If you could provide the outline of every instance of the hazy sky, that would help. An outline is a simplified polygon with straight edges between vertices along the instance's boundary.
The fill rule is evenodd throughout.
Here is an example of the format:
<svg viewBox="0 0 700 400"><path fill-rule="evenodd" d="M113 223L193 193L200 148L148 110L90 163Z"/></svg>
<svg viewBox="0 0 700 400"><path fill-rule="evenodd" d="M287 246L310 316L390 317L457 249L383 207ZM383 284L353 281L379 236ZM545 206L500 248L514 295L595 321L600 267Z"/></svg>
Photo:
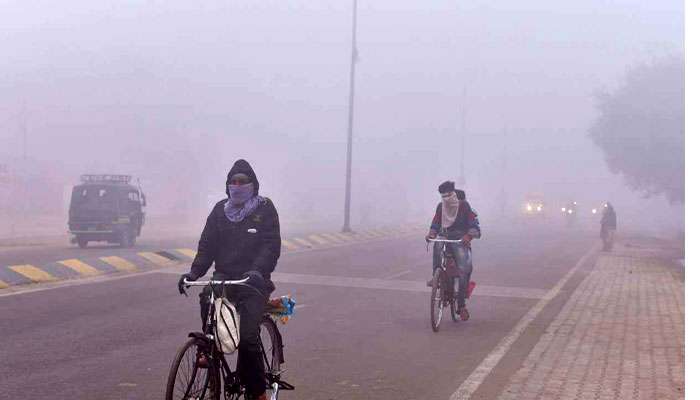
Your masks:
<svg viewBox="0 0 700 400"><path fill-rule="evenodd" d="M0 68L0 163L22 155L21 120L27 123L29 158L53 163L69 177L94 170L138 173L162 205L176 197L187 197L187 190L222 195L225 174L235 158L248 157L261 176L263 191L275 199L282 210L338 219L342 212L350 41L351 1L278 1L192 2L170 1L95 1L0 1L0 45L4 58ZM680 207L666 207L664 200L637 201L638 196L620 187L621 179L609 175L599 152L585 135L595 116L594 92L615 87L628 67L683 50L683 1L446 1L359 1L355 131L355 216L364 213L366 218L387 216L400 202L406 215L429 212L438 199L434 189L441 180L458 178L460 133L466 137L468 193L482 213L494 208L495 196L503 185L514 206L527 191L540 191L557 202L567 198L616 199L643 216L649 208L660 209L679 223Z"/></svg>

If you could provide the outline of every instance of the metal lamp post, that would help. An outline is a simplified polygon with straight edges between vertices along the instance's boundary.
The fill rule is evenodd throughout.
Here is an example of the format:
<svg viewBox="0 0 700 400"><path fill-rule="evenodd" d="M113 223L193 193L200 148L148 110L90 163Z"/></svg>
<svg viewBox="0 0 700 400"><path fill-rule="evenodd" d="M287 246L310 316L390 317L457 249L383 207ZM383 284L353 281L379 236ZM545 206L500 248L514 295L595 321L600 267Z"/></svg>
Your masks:
<svg viewBox="0 0 700 400"><path fill-rule="evenodd" d="M348 117L347 140L346 172L344 223L342 232L351 232L350 223L351 189L352 146L353 127L354 105L355 68L357 61L356 36L357 4L357 0L353 0L352 36L350 67L349 100Z"/></svg>

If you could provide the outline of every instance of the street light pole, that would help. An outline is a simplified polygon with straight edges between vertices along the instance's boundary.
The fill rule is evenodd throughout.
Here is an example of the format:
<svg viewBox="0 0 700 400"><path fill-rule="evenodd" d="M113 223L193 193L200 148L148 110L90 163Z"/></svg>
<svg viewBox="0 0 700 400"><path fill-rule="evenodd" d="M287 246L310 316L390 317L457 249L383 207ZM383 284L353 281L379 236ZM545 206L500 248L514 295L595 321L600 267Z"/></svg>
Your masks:
<svg viewBox="0 0 700 400"><path fill-rule="evenodd" d="M501 188L500 197L501 218L505 217L506 205L507 201L506 196L505 185L504 185L506 174L507 150L507 132L505 126L502 130L502 137L503 145L501 157Z"/></svg>
<svg viewBox="0 0 700 400"><path fill-rule="evenodd" d="M341 232L351 232L350 223L351 187L352 148L353 125L354 107L355 66L357 62L356 35L357 5L357 0L353 0L352 35L352 41L350 65L350 79L348 115L347 142L346 169L345 205L344 214L344 224Z"/></svg>
<svg viewBox="0 0 700 400"><path fill-rule="evenodd" d="M464 184L466 184L465 169L464 163L465 161L465 145L466 123L467 102L466 91L466 85L464 89L463 103L460 121L461 128L459 133L461 138L460 145L460 175L457 183L462 190L465 190Z"/></svg>
<svg viewBox="0 0 700 400"><path fill-rule="evenodd" d="M21 202L20 210L19 214L22 221L27 221L28 215L28 204L29 200L28 189L28 183L29 169L27 157L28 152L27 149L27 138L28 134L27 123L27 117L26 104L22 103L22 106L19 117L19 126L22 139L22 158L20 163L21 167L16 169L18 170L20 175L21 189L21 193L19 197ZM15 221L11 229L11 234L15 233Z"/></svg>

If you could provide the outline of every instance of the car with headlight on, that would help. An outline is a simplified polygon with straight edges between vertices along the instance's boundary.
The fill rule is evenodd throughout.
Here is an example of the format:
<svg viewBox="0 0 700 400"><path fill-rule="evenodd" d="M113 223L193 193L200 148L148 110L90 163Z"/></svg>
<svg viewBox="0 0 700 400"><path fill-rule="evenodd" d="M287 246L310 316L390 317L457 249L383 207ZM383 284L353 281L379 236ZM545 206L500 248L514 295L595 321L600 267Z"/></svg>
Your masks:
<svg viewBox="0 0 700 400"><path fill-rule="evenodd" d="M591 209L591 213L594 215L602 215L608 206L607 202L605 202L600 205Z"/></svg>
<svg viewBox="0 0 700 400"><path fill-rule="evenodd" d="M578 205L577 201L570 201L563 206L560 210L566 220L568 225L572 225L577 217L577 213Z"/></svg>
<svg viewBox="0 0 700 400"><path fill-rule="evenodd" d="M543 196L539 194L530 194L526 196L522 206L522 213L528 216L539 216L544 215L545 209L545 205L543 200Z"/></svg>

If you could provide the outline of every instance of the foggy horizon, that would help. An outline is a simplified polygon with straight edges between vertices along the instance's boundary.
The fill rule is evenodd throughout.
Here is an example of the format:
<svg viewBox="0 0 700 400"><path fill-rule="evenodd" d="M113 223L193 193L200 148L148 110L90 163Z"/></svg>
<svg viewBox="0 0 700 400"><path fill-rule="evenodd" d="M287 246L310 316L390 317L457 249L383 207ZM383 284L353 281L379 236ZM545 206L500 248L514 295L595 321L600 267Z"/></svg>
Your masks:
<svg viewBox="0 0 700 400"><path fill-rule="evenodd" d="M0 44L8 56L0 71L0 163L21 174L24 151L22 125L27 127L26 159L51 175L53 183L71 187L82 173L129 173L140 178L154 214L206 214L212 198L223 197L225 175L235 159L247 158L260 177L262 194L272 198L283 218L306 218L341 227L343 209L350 44L351 3L299 2L285 5L267 1L193 6L185 2L112 3L79 1L54 7L42 2L8 2L2 6ZM389 223L402 218L428 220L439 198L436 189L440 181L459 179L460 134L465 137L465 171L467 196L484 220L492 219L499 211L499 194L504 187L507 207L514 214L528 192L542 193L554 210L564 201L577 199L588 206L611 200L628 226L641 230L683 230L683 204L670 205L661 195L648 199L624 186L623 178L608 171L602 152L587 135L597 115L595 94L616 89L629 69L684 52L683 2L594 1L571 6L551 1L490 3L358 2L357 68L354 125L352 219L359 225Z"/></svg>

